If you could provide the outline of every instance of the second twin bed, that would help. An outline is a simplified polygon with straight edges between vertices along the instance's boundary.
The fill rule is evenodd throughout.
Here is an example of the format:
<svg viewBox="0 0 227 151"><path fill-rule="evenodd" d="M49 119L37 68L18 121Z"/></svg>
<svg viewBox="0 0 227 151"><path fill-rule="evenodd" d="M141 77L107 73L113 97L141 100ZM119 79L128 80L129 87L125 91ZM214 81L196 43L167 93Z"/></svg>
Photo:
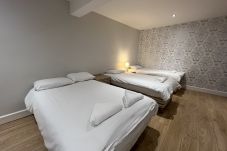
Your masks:
<svg viewBox="0 0 227 151"><path fill-rule="evenodd" d="M182 87L181 86L179 82L180 82L184 74L183 72L179 73L179 72L170 71L158 70L138 69L133 73L126 72L119 70L111 70L107 71L105 75L111 77L111 84L127 89L141 93L150 97L151 97L156 100L160 107L161 108L165 108L166 106L170 101L172 97L172 94Z"/></svg>

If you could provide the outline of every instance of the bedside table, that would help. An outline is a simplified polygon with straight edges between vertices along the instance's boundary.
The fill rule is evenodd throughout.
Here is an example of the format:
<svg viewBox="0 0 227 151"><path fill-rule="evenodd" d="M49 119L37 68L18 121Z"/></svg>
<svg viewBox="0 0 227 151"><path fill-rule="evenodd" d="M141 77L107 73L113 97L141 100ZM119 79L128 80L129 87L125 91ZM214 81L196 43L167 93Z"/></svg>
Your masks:
<svg viewBox="0 0 227 151"><path fill-rule="evenodd" d="M109 84L111 83L111 78L108 76L102 74L99 74L95 75L95 80Z"/></svg>

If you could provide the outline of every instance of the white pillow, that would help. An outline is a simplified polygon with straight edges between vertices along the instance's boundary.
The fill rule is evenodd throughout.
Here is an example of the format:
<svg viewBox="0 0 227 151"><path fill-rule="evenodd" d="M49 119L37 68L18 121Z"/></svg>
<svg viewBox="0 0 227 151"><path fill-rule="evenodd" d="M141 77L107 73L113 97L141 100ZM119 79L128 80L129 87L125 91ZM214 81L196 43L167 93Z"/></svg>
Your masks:
<svg viewBox="0 0 227 151"><path fill-rule="evenodd" d="M124 73L126 71L122 70L109 70L105 72L108 74L117 74Z"/></svg>
<svg viewBox="0 0 227 151"><path fill-rule="evenodd" d="M87 72L81 72L77 73L71 73L66 76L74 82L79 82L89 80L91 80L95 78L96 77L91 74Z"/></svg>
<svg viewBox="0 0 227 151"><path fill-rule="evenodd" d="M73 84L73 81L67 78L63 77L61 77L57 78L45 79L34 82L34 87L35 91L37 91L49 89L61 87L66 85Z"/></svg>
<svg viewBox="0 0 227 151"><path fill-rule="evenodd" d="M138 65L134 65L129 67L132 69L135 69L133 70L144 68L142 66Z"/></svg>

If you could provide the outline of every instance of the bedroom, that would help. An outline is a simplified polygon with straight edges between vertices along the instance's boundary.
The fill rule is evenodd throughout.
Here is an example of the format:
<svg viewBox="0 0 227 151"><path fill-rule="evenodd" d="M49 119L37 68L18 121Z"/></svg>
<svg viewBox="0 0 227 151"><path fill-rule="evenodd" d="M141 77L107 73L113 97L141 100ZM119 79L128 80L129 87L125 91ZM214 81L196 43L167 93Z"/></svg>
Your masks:
<svg viewBox="0 0 227 151"><path fill-rule="evenodd" d="M152 151L201 150L227 150L227 120L226 115L227 97L227 0L209 0L185 1L175 0L167 2L152 0L63 0L0 0L0 66L1 70L0 85L0 150L20 151L71 150L148 150ZM114 104L109 105L104 103L100 105L99 101L116 102L121 102L121 106ZM91 114L99 116L101 120L93 121ZM132 124L136 118L141 119L140 123ZM74 137L78 132L83 138ZM81 122L72 122L73 118ZM97 130L97 133L85 133ZM78 139L77 143L73 143L73 139ZM59 129L66 129L61 133ZM131 132L128 128L131 123ZM90 99L94 103L89 103Z"/></svg>

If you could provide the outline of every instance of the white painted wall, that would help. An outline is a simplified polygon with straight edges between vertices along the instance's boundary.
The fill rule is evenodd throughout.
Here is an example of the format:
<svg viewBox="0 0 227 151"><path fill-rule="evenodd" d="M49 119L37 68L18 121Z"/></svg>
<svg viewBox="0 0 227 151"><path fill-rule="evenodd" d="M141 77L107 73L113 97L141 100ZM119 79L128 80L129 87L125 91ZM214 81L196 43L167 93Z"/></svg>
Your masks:
<svg viewBox="0 0 227 151"><path fill-rule="evenodd" d="M70 15L68 2L64 0L1 0L0 3L0 116L25 109L24 102L24 98L27 93L32 87L35 80L54 77L63 76L68 73L79 71L88 71L92 73L96 73L103 72L108 69L117 66L121 60L128 61L135 63L136 50L137 46L138 31L132 28L93 13L79 19Z"/></svg>

